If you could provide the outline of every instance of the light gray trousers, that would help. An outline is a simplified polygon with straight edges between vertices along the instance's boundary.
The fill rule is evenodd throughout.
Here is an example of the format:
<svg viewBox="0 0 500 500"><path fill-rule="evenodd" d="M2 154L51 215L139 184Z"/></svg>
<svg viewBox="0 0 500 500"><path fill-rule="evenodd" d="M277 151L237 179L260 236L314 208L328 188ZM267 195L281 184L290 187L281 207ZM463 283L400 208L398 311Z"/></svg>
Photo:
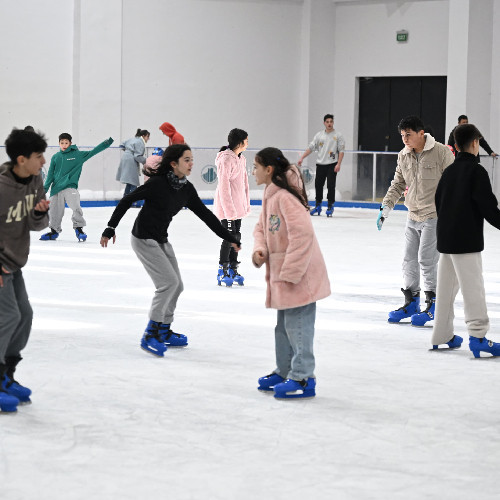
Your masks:
<svg viewBox="0 0 500 500"><path fill-rule="evenodd" d="M432 340L432 345L437 345L447 343L453 338L454 300L460 288L463 297L465 322L470 336L484 338L489 327L482 268L482 261L481 252L463 254L441 254L438 269L438 279L435 316Z"/></svg>
<svg viewBox="0 0 500 500"><path fill-rule="evenodd" d="M414 294L421 291L420 282L420 273L422 273L424 285L424 291L436 292L437 273L437 269L439 258L439 253L437 250L437 235L436 230L437 222L437 218L429 219L423 222L416 222L408 218L405 231L405 250L403 264L403 273L404 289L410 289Z"/></svg>
<svg viewBox="0 0 500 500"><path fill-rule="evenodd" d="M3 281L3 287L0 287L0 363L4 365L6 357L19 356L22 349L26 346L31 332L33 313L28 297L23 277L22 270L15 271L17 272L2 275Z"/></svg>
<svg viewBox="0 0 500 500"><path fill-rule="evenodd" d="M276 359L277 367L274 372L286 379L289 378L298 381L310 378L314 378L315 360L313 350L313 345L315 325L316 307L316 302L303 306L277 311L277 324L275 328L275 337Z"/></svg>
<svg viewBox="0 0 500 500"><path fill-rule="evenodd" d="M77 189L71 188L67 188L50 197L49 216L49 227L60 233L62 232L61 225L65 209L65 203L73 211L72 218L73 228L82 227L86 226L86 222L83 216L83 212L80 205L80 195Z"/></svg>
<svg viewBox="0 0 500 500"><path fill-rule="evenodd" d="M178 298L184 289L177 261L172 247L170 243L161 244L152 239L139 239L132 235L131 240L131 245L136 254L154 283L156 290L151 306L149 317L152 321L168 324L172 324L174 317L174 313Z"/></svg>

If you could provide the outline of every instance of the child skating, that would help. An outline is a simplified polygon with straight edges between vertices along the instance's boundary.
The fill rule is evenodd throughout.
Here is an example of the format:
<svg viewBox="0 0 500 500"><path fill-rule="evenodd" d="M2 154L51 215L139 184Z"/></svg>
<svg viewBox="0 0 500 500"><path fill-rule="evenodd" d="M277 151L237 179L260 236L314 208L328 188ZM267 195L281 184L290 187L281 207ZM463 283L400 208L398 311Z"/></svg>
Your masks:
<svg viewBox="0 0 500 500"><path fill-rule="evenodd" d="M446 345L450 348L457 348L461 346L463 338L454 334L454 300L460 288L463 296L465 321L469 335L469 347L475 357L479 358L482 352L500 356L500 344L489 340L485 336L489 327L482 268L482 252L484 248L483 228L485 220L500 230L500 212L487 172L477 161L481 136L480 132L473 124L458 125L454 131L454 139L458 152L454 163L444 171L437 187L435 198L438 217L437 226L437 248L440 253L438 268L436 310L432 341L433 349L439 349L441 345Z"/></svg>
<svg viewBox="0 0 500 500"><path fill-rule="evenodd" d="M262 204L262 211L254 232L255 241L252 259L255 266L260 268L265 262L267 288L266 307L277 309L277 324L275 328L276 368L272 373L259 379L259 391L273 391L277 399L315 397L315 361L313 349L316 301L331 295L326 266L311 222L307 198L301 176L296 166L291 165L279 149L269 147L257 153L254 163L254 176L258 185L265 185Z"/></svg>
<svg viewBox="0 0 500 500"><path fill-rule="evenodd" d="M234 235L241 239L241 220L250 213L250 205L248 175L246 168L246 159L242 153L248 148L248 133L238 128L230 130L228 137L228 146L223 146L217 155L215 162L217 169L218 183L214 197L214 212L226 229ZM218 285L232 286L233 282L240 286L244 285L244 278L238 271L237 253L231 246L231 241L224 240L221 245L219 256L219 268L217 276Z"/></svg>
<svg viewBox="0 0 500 500"><path fill-rule="evenodd" d="M185 346L188 342L187 336L173 332L171 328L178 298L183 290L183 283L173 248L168 239L168 229L173 217L184 207L188 208L196 215L218 236L231 242L235 250L239 250L239 240L222 226L216 216L204 205L194 187L187 179L193 167L193 157L190 146L183 144L169 146L164 152L160 166L155 170L150 172L150 179L131 193L123 197L115 209L101 238L101 246L107 247L109 239L116 240L115 230L124 215L134 202L144 200L144 204L134 223L131 240L133 250L150 276L156 288L149 315L149 321L141 340L141 348L152 354L162 357L169 346Z"/></svg>
<svg viewBox="0 0 500 500"><path fill-rule="evenodd" d="M39 231L47 227L49 203L46 199L40 174L45 162L44 154L47 144L44 137L32 131L14 129L5 142L6 151L11 161L0 166L0 412L16 412L18 403L30 403L31 390L17 382L14 376L18 363L22 360L21 353L27 344L31 332L33 313L26 290L22 270L28 259L30 247L30 231Z"/></svg>
<svg viewBox="0 0 500 500"><path fill-rule="evenodd" d="M72 136L68 133L62 133L59 137L60 151L52 157L44 187L45 191L50 193L49 225L50 231L41 236L41 240L56 240L62 231L61 226L66 204L72 211L72 217L73 227L78 241L85 241L88 235L82 230L86 225L80 203L80 195L78 191L78 184L84 163L97 154L109 147L114 142L111 137L100 144L90 151L80 151L77 146L72 144Z"/></svg>

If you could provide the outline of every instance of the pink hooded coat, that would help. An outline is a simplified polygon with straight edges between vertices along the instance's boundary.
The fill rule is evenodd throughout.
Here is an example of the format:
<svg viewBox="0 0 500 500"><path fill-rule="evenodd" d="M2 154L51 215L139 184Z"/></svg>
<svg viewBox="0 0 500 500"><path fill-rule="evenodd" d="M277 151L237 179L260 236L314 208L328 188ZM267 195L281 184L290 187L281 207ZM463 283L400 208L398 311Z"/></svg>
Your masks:
<svg viewBox="0 0 500 500"><path fill-rule="evenodd" d="M242 153L239 157L230 148L218 153L215 162L217 169L218 183L214 197L214 213L220 220L225 219L231 220L242 219L250 213L250 205L248 175L246 169L246 160Z"/></svg>
<svg viewBox="0 0 500 500"><path fill-rule="evenodd" d="M266 308L287 309L307 305L330 295L331 291L325 263L313 228L309 211L289 192L272 183L265 188L260 218L254 230L254 251L262 251L266 260L266 279L267 285ZM287 175L291 186L301 185L302 179L296 167L292 166Z"/></svg>

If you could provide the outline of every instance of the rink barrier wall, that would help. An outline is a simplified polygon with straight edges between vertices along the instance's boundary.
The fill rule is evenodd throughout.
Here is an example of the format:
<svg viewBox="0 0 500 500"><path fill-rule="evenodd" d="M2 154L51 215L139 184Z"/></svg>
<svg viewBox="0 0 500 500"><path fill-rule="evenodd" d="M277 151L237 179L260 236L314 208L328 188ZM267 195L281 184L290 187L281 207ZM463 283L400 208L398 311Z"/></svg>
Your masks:
<svg viewBox="0 0 500 500"><path fill-rule="evenodd" d="M397 162L397 152L357 151L347 150L345 153L340 172L337 178L335 199L339 202L349 203L345 206L360 206L371 208L370 203L378 207L393 178ZM124 185L115 179L122 152L119 147L113 146L88 160L84 165L79 183L79 190L82 202L113 202L123 197ZM194 159L194 168L189 179L199 193L200 197L207 200L213 198L217 184L217 171L214 160L220 148L192 148ZM311 154L303 163L301 168L308 197L312 201L315 197L315 154ZM258 200L262 198L263 186L257 186L252 174L254 158L259 149L249 149L245 153L251 200ZM497 162L493 157L481 156L481 163L489 174L495 195L500 199L500 183L494 169ZM303 150L293 149L283 149L284 155L293 163L297 162ZM48 169L52 156L59 151L59 146L48 146L45 155L46 160L45 173ZM0 164L8 160L4 147L0 146ZM151 146L146 148L146 155L150 156L155 147ZM84 151L92 148L83 146L78 148ZM101 204L92 206L106 206Z"/></svg>

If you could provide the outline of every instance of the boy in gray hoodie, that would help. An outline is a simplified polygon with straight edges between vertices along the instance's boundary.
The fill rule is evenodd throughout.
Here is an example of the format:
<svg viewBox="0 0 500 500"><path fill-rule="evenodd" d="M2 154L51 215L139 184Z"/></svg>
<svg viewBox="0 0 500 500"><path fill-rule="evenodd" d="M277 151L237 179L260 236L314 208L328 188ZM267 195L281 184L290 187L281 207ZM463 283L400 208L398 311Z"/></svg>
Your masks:
<svg viewBox="0 0 500 500"><path fill-rule="evenodd" d="M48 213L49 203L46 198L40 173L45 162L44 153L47 146L44 136L31 131L14 129L5 141L6 151L11 161L7 162L0 166L0 412L16 412L18 403L30 403L31 390L19 384L13 377L17 364L22 360L20 353L27 344L31 329L33 313L25 287L22 270L28 259L30 240L30 231L40 231L48 226Z"/></svg>

